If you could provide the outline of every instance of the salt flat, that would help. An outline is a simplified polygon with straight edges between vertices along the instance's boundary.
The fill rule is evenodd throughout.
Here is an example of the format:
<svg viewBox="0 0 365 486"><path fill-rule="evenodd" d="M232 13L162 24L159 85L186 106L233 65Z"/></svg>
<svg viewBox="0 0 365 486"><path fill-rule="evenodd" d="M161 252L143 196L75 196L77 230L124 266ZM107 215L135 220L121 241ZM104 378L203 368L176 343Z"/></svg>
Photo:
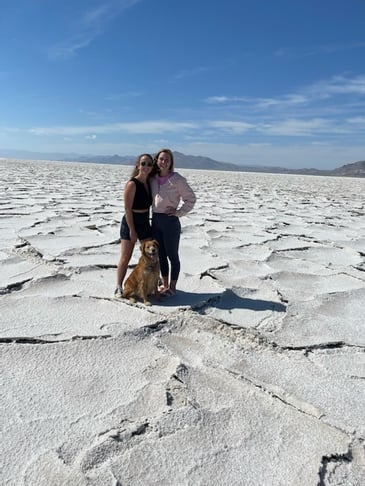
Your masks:
<svg viewBox="0 0 365 486"><path fill-rule="evenodd" d="M1 426L1 485L129 486L248 485L365 485L365 179L181 170L197 193L197 206L182 220L181 265L178 296L149 307L112 298L119 251L119 224L123 211L122 192L132 168L120 166L32 161L0 160L0 262ZM131 264L137 261L140 251L136 248Z"/></svg>

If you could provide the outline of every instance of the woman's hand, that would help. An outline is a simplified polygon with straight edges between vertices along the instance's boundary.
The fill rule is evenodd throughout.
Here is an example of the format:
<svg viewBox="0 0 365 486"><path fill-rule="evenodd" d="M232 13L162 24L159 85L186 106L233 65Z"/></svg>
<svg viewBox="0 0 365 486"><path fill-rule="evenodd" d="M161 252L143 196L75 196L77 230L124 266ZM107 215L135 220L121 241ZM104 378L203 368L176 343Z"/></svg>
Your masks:
<svg viewBox="0 0 365 486"><path fill-rule="evenodd" d="M132 243L136 243L136 242L138 238L137 234L135 230L130 230L130 240Z"/></svg>
<svg viewBox="0 0 365 486"><path fill-rule="evenodd" d="M166 209L166 214L170 216L175 216L176 214L176 208L172 207L173 206L168 206Z"/></svg>

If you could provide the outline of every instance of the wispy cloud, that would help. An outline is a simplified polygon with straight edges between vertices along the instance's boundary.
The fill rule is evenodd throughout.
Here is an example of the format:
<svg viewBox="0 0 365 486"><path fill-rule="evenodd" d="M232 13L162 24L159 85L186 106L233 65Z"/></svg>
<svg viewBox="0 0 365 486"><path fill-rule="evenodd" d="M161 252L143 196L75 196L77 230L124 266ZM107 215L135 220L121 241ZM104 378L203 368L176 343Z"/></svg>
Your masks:
<svg viewBox="0 0 365 486"><path fill-rule="evenodd" d="M192 138L196 137L201 138L203 134L212 139L219 133L234 137L249 132L268 136L299 137L308 137L320 134L334 135L347 134L355 131L360 132L364 129L365 117L357 117L342 123L336 123L331 120L323 118L314 118L305 120L292 118L269 121L271 122L249 123L244 121L230 120L219 120L194 122L184 121L145 121L129 123L120 123L86 126L37 127L28 129L27 132L33 135L40 136L84 137L90 140L100 135L126 134L137 135L156 134L160 136L164 134L175 133L184 134L188 137Z"/></svg>
<svg viewBox="0 0 365 486"><path fill-rule="evenodd" d="M308 103L309 100L308 97L301 94L289 94L283 96L279 98L260 98L255 100L257 108L263 108L263 109L276 106L284 107L287 106L294 106Z"/></svg>
<svg viewBox="0 0 365 486"><path fill-rule="evenodd" d="M330 120L319 118L315 118L307 120L289 119L268 124L264 124L259 127L259 131L260 131L268 135L285 136L294 136L299 137L316 135L320 133L333 134L345 134L350 132L350 130L343 126L338 126Z"/></svg>
<svg viewBox="0 0 365 486"><path fill-rule="evenodd" d="M255 126L252 124L236 121L213 121L208 123L209 126L215 128L222 129L222 130L230 132L234 134L240 134L248 131L249 130L254 128Z"/></svg>
<svg viewBox="0 0 365 486"><path fill-rule="evenodd" d="M319 134L325 134L329 135L350 133L354 129L347 123L341 124L337 124L331 120L323 118L314 118L306 120L291 118L275 120L269 122L251 123L235 121L213 121L208 123L208 126L225 133L233 135L239 135L248 132L270 136L293 137L306 137L315 136ZM359 118L352 121L353 125L357 124L360 129L365 119Z"/></svg>
<svg viewBox="0 0 365 486"><path fill-rule="evenodd" d="M215 105L229 104L236 103L249 104L258 109L266 109L272 107L280 107L297 105L306 103L309 101L307 96L300 94L288 94L281 97L275 98L260 98L240 96L215 96L206 98L205 101L206 103Z"/></svg>
<svg viewBox="0 0 365 486"><path fill-rule="evenodd" d="M253 142L260 141L266 143L274 138L284 137L295 138L312 137L314 141L320 135L324 135L331 140L334 136L343 137L361 137L365 130L365 120L362 109L361 101L365 102L365 75L351 76L340 75L303 87L296 93L291 93L276 97L216 96L204 99L205 105L209 105L204 114L183 117L183 113L175 113L168 119L147 120L128 122L102 123L102 118L98 117L98 122L94 124L41 127L28 128L27 133L37 136L85 137L89 140L101 139L105 136L116 134L151 135L155 138L166 138L173 133L179 134L186 139L195 140L213 140L221 137L225 140L239 139L242 134ZM113 97L138 96L138 92L114 94Z"/></svg>
<svg viewBox="0 0 365 486"><path fill-rule="evenodd" d="M208 97L203 101L207 104L215 106L244 105L253 110L266 110L270 109L283 110L290 108L317 106L318 108L320 102L328 101L332 98L342 96L341 104L335 104L336 112L344 103L344 97L347 96L347 102L351 103L351 96L356 95L356 103L359 107L360 98L365 95L365 75L351 76L337 75L328 79L322 80L307 86L298 87L298 91L273 98L274 97L251 97L238 95L236 96L230 96L220 95ZM352 105L353 109L357 105Z"/></svg>
<svg viewBox="0 0 365 486"><path fill-rule="evenodd" d="M365 95L365 75L360 75L353 77L338 75L334 76L328 80L321 81L312 85L307 88L307 92L313 96L327 98L334 95L347 94L352 94Z"/></svg>
<svg viewBox="0 0 365 486"><path fill-rule="evenodd" d="M86 47L99 35L104 32L110 23L126 9L138 3L143 0L108 0L92 9L85 11L75 20L73 29L75 32L65 39L47 49L49 57L56 60L61 59L68 59L76 55L79 50Z"/></svg>
<svg viewBox="0 0 365 486"><path fill-rule="evenodd" d="M180 72L174 75L174 79L179 80L184 78L191 77L213 71L218 69L216 67L200 66L199 66L194 68L181 70Z"/></svg>
<svg viewBox="0 0 365 486"><path fill-rule="evenodd" d="M212 96L210 97L209 97L204 100L206 103L213 104L223 104L235 102L249 102L253 99L248 97L234 96Z"/></svg>
<svg viewBox="0 0 365 486"><path fill-rule="evenodd" d="M50 127L37 127L29 129L28 132L34 135L51 136L59 135L66 136L71 136L95 134L111 134L118 133L141 134L153 134L173 132L179 132L197 128L196 123L185 122L163 121L143 121L145 122L123 123L107 124L103 125L87 126L72 126Z"/></svg>
<svg viewBox="0 0 365 486"><path fill-rule="evenodd" d="M365 116L361 116L357 117L349 118L347 121L349 124L355 126L356 128L365 130Z"/></svg>
<svg viewBox="0 0 365 486"><path fill-rule="evenodd" d="M275 52L275 56L284 57L306 57L318 55L322 55L326 53L330 54L334 53L343 52L356 49L365 49L365 42L361 41L357 42L338 44L327 44L323 45L303 46L293 46L283 47L279 49Z"/></svg>
<svg viewBox="0 0 365 486"><path fill-rule="evenodd" d="M211 72L220 71L227 69L227 67L232 67L238 62L233 58L228 58L220 64L207 66L202 65L190 68L183 69L173 76L174 79L177 80L183 79L188 77L192 77Z"/></svg>
<svg viewBox="0 0 365 486"><path fill-rule="evenodd" d="M78 50L88 46L94 37L92 36L89 37L85 35L80 36L76 36L73 38L68 40L66 43L52 46L48 49L48 54L51 59L56 60L65 60L70 58L74 56Z"/></svg>

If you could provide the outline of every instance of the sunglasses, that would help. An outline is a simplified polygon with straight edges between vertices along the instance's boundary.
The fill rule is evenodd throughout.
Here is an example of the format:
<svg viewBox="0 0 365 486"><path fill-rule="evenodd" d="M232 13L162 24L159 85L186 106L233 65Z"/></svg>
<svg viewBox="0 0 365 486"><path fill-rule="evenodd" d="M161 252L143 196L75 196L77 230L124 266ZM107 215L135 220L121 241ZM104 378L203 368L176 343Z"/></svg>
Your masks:
<svg viewBox="0 0 365 486"><path fill-rule="evenodd" d="M152 167L153 165L153 163L152 162L148 162L142 161L141 163L140 161L140 165L143 167L148 166L148 167Z"/></svg>

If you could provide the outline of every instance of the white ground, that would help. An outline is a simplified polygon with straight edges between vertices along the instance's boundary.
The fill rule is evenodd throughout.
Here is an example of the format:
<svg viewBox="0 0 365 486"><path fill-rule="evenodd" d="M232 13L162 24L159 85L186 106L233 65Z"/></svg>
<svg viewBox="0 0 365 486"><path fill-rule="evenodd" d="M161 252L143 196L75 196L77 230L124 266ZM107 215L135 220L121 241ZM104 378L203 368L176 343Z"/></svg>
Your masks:
<svg viewBox="0 0 365 486"><path fill-rule="evenodd" d="M358 179L181 170L197 193L195 210L182 219L181 259L182 267L177 296L149 307L112 298L119 251L119 222L123 212L122 191L132 169L119 166L0 160L0 310L2 463L0 484L42 486L136 486L257 485L264 486L365 485L365 179ZM136 262L140 253L137 247L131 264Z"/></svg>

